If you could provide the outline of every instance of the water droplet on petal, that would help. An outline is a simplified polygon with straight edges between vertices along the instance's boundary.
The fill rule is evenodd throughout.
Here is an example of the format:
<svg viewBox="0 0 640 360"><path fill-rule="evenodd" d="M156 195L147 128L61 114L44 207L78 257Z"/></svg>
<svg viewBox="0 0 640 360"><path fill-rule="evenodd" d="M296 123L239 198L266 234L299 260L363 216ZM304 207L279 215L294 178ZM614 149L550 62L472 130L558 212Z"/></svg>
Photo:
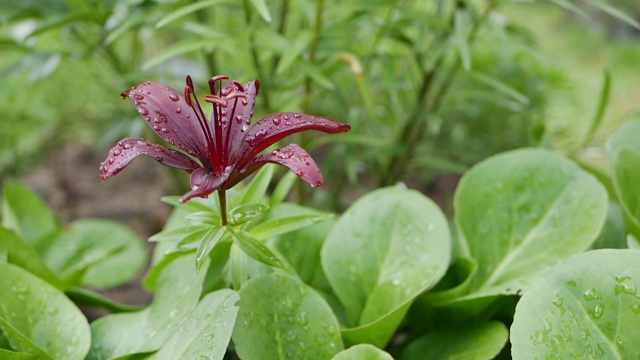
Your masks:
<svg viewBox="0 0 640 360"><path fill-rule="evenodd" d="M122 152L122 150L120 149L116 149L113 151L113 155L115 156L119 156Z"/></svg>
<svg viewBox="0 0 640 360"><path fill-rule="evenodd" d="M113 158L109 158L108 161L109 165L113 165L115 163L115 159Z"/></svg>
<svg viewBox="0 0 640 360"><path fill-rule="evenodd" d="M158 125L154 125L153 128L154 131L160 131L161 129L162 128Z"/></svg>
<svg viewBox="0 0 640 360"><path fill-rule="evenodd" d="M243 117L241 115L237 115L236 118L237 125L238 124L242 124L243 120Z"/></svg>
<svg viewBox="0 0 640 360"><path fill-rule="evenodd" d="M277 126L278 125L282 122L281 121L280 117L274 117L272 121L273 121L273 124Z"/></svg>
<svg viewBox="0 0 640 360"><path fill-rule="evenodd" d="M181 109L179 106L177 109L176 107L176 113L179 114L180 114L182 110Z"/></svg>
<svg viewBox="0 0 640 360"><path fill-rule="evenodd" d="M298 119L302 117L302 115L298 113L296 113L292 116L294 116L294 118L298 118Z"/></svg>
<svg viewBox="0 0 640 360"><path fill-rule="evenodd" d="M305 175L305 171L303 170L299 170L295 173L300 177L303 177Z"/></svg>
<svg viewBox="0 0 640 360"><path fill-rule="evenodd" d="M144 100L144 96L140 94L137 94L137 93L133 95L133 99L137 101L140 101Z"/></svg>
<svg viewBox="0 0 640 360"><path fill-rule="evenodd" d="M173 94L169 95L169 98L173 101L175 102L179 100L179 96L176 94Z"/></svg>

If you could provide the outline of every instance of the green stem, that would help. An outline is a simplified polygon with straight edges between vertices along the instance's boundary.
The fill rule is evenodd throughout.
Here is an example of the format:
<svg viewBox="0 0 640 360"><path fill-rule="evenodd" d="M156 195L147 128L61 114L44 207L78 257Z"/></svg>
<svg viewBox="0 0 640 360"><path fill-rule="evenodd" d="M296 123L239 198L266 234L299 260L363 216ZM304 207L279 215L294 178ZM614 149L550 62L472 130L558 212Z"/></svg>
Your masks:
<svg viewBox="0 0 640 360"><path fill-rule="evenodd" d="M216 192L218 192L218 196L220 208L221 221L221 225L225 227L228 223L227 218L227 209L226 195L226 191L221 189L220 189Z"/></svg>

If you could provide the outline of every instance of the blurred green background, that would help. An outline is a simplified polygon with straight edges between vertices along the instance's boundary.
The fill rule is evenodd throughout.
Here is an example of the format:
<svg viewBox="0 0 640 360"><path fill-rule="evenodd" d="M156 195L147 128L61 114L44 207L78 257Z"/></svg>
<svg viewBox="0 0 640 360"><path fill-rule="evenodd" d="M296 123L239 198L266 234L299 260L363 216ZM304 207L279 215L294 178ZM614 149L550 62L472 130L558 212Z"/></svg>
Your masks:
<svg viewBox="0 0 640 360"><path fill-rule="evenodd" d="M156 141L129 102L119 100L120 92L144 80L155 80L181 90L187 73L194 77L202 97L210 76L222 73L243 82L258 78L263 86L257 100L256 117L278 111L300 111L324 116L353 125L350 134L326 137L305 136L294 139L316 156L326 178L324 190L312 193L300 187L297 196L324 208L342 209L352 198L378 186L402 182L429 193L443 177L454 184L456 177L478 161L498 152L525 146L544 146L570 156L592 169L602 167L598 154L607 135L627 120L638 116L634 111L640 101L640 33L637 22L640 17L640 4L635 0L531 1L469 0L397 1L279 0L275 1L97 0L0 0L0 181L27 174L47 160L46 153L73 144L84 145L103 155L122 136L143 136ZM185 189L187 176L177 176L176 193Z"/></svg>

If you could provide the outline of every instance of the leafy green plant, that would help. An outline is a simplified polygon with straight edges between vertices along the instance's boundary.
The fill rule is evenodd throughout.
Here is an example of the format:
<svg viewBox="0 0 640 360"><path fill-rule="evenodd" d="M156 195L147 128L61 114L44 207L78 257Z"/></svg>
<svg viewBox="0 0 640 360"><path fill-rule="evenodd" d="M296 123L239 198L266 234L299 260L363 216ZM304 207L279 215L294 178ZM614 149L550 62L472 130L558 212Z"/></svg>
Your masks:
<svg viewBox="0 0 640 360"><path fill-rule="evenodd" d="M274 174L273 167L263 167L249 185L228 189L229 223L220 227L219 203L211 199L195 199L179 204L177 196L164 199L176 207L164 230L150 239L158 243L144 285L155 294L153 302L145 309L132 309L94 297L92 303L110 308L114 313L92 322L90 336L85 319L77 320L78 335L41 339L34 331L37 322L24 324L18 310L41 314L41 319L55 325L57 313L79 313L71 300L82 301L77 287L80 271L59 265L66 259L86 259L91 251L74 250L54 258L48 252L56 248L26 242L14 231L2 229L1 245L3 281L30 285L2 295L3 352L30 354L47 358L112 359L126 357L153 359L191 358L195 356L221 357L233 351L242 359L299 358L354 359L359 357L412 359L461 357L490 360L504 351L511 322L512 355L516 360L547 352L598 356L613 351L623 357L635 353L631 330L636 324L637 297L633 266L640 257L638 250L588 250L603 229L609 201L605 189L595 178L568 159L543 149L524 149L493 156L465 173L455 197L455 223L450 224L435 204L416 191L384 187L361 198L339 217L282 201L296 175L290 173L268 197L268 186ZM31 239L56 239L57 222L39 200L23 187L13 184L5 189L4 224ZM35 292L54 293L61 310L49 312ZM13 200L18 192L38 211L20 211L21 203ZM42 220L47 226L35 233L26 224ZM81 242L97 252L108 251L88 239ZM121 265L104 261L103 274ZM73 341L72 354L58 352ZM83 231L65 241L87 238ZM611 142L623 143L622 134Z"/></svg>

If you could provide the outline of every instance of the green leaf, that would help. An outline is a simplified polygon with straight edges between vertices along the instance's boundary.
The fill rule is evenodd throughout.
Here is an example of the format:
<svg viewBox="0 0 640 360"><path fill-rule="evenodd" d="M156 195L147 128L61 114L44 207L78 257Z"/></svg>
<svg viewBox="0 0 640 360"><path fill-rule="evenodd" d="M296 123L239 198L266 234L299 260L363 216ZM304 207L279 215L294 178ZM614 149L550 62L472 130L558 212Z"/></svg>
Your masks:
<svg viewBox="0 0 640 360"><path fill-rule="evenodd" d="M141 306L137 306L119 303L91 290L80 288L73 288L65 290L65 292L68 297L76 303L102 308L112 313L129 312L142 310Z"/></svg>
<svg viewBox="0 0 640 360"><path fill-rule="evenodd" d="M212 50L216 45L214 39L207 39L203 40L184 40L179 42L172 46L167 47L158 54L145 62L142 66L142 70L147 70L163 63L176 56L201 50Z"/></svg>
<svg viewBox="0 0 640 360"><path fill-rule="evenodd" d="M237 303L239 299L238 293L227 288L208 294L201 300L182 326L149 360L200 359L222 359L226 352L235 323L238 310Z"/></svg>
<svg viewBox="0 0 640 360"><path fill-rule="evenodd" d="M457 327L448 328L432 332L410 343L402 354L399 360L419 360L423 359L438 360L452 360L456 359L475 360L489 360L494 358L499 353L506 343L508 339L509 333L505 325L497 321L493 321L477 325L468 325Z"/></svg>
<svg viewBox="0 0 640 360"><path fill-rule="evenodd" d="M331 360L393 360L390 354L372 345L368 344L359 344L342 351L334 356Z"/></svg>
<svg viewBox="0 0 640 360"><path fill-rule="evenodd" d="M480 73L475 72L470 75L480 82L490 87L497 92L502 94L511 99L523 105L527 105L531 102L527 96L511 86L499 80Z"/></svg>
<svg viewBox="0 0 640 360"><path fill-rule="evenodd" d="M465 251L478 261L478 271L471 284L469 298L506 294L516 294L555 262L586 249L594 242L603 226L607 211L607 195L603 186L592 176L567 159L548 151L532 149L524 149L504 153L490 158L477 165L463 176L455 195L456 220Z"/></svg>
<svg viewBox="0 0 640 360"><path fill-rule="evenodd" d="M218 243L226 234L227 227L213 227L207 231L202 238L197 248L196 255L196 271L200 271L200 270L203 265L209 254Z"/></svg>
<svg viewBox="0 0 640 360"><path fill-rule="evenodd" d="M288 204L284 203L271 209L268 217L258 224L250 229L249 232L258 239L265 240L284 234L312 225L332 217L333 214L321 213L314 210L293 204Z"/></svg>
<svg viewBox="0 0 640 360"><path fill-rule="evenodd" d="M156 25L156 29L160 28L180 18L200 10L220 4L225 3L231 2L227 0L209 0L207 1L201 1L189 4L181 7L171 12L158 21Z"/></svg>
<svg viewBox="0 0 640 360"><path fill-rule="evenodd" d="M180 227L164 230L150 237L149 240L151 242L179 241L195 233L205 231L211 227L210 225L195 225L189 226Z"/></svg>
<svg viewBox="0 0 640 360"><path fill-rule="evenodd" d="M272 250L265 244L247 232L240 230L233 230L229 229L234 239L234 243L248 255L257 260L265 264L282 269L286 269L286 265L279 259L279 255Z"/></svg>
<svg viewBox="0 0 640 360"><path fill-rule="evenodd" d="M40 246L46 246L42 243L47 241L47 236L55 232L59 229L58 221L44 201L34 192L27 187L17 182L8 182L4 188L4 196L2 206L2 225L7 228L13 230L20 235L40 253Z"/></svg>
<svg viewBox="0 0 640 360"><path fill-rule="evenodd" d="M284 50L281 58L276 69L276 74L281 74L290 68L301 55L308 47L313 37L311 31L302 30L294 36L297 36L289 42L288 47Z"/></svg>
<svg viewBox="0 0 640 360"><path fill-rule="evenodd" d="M328 78L318 66L304 59L302 59L296 63L311 79L319 85L323 87L327 90L334 90L335 86L332 80Z"/></svg>
<svg viewBox="0 0 640 360"><path fill-rule="evenodd" d="M8 350L0 348L0 360L38 360L38 357L36 355L27 353L19 352L15 352Z"/></svg>
<svg viewBox="0 0 640 360"><path fill-rule="evenodd" d="M320 251L326 237L336 223L335 219L327 219L316 224L293 231L282 235L277 238L274 243L275 247L295 270L299 278L308 285L320 290L325 290L324 287L328 287L328 283L322 269L320 261Z"/></svg>
<svg viewBox="0 0 640 360"><path fill-rule="evenodd" d="M263 19L267 22L271 22L271 17L267 4L265 0L250 0L251 3L258 12Z"/></svg>
<svg viewBox="0 0 640 360"><path fill-rule="evenodd" d="M241 205L255 203L261 203L265 199L269 185L273 177L275 166L263 166L248 185L243 189L243 193L238 197L240 201L238 205Z"/></svg>
<svg viewBox="0 0 640 360"><path fill-rule="evenodd" d="M626 216L628 231L638 237L640 236L640 152L630 146L626 145L619 148L613 156L612 166L613 168L613 181L614 187L619 199L620 204Z"/></svg>
<svg viewBox="0 0 640 360"><path fill-rule="evenodd" d="M604 114L610 97L611 77L608 71L604 73L604 77L598 105L595 115L590 128L585 139L585 145L593 136L600 126L604 118Z"/></svg>
<svg viewBox="0 0 640 360"><path fill-rule="evenodd" d="M0 255L6 257L7 262L20 267L47 282L58 289L64 289L64 285L60 279L49 269L35 249L15 233L4 228L0 227Z"/></svg>
<svg viewBox="0 0 640 360"><path fill-rule="evenodd" d="M636 120L634 121L630 121L625 124L618 129L609 139L607 143L607 150L609 155L612 159L618 150L622 147L632 147L635 151L640 152L640 142L637 140L640 135L640 120Z"/></svg>
<svg viewBox="0 0 640 360"><path fill-rule="evenodd" d="M176 332L189 317L190 312L196 307L201 293L203 281L206 271L195 272L195 254L167 256L160 264L158 274L153 277L155 281L155 294L152 304L144 310L137 312L108 315L97 320L91 324L92 344L87 359L110 359L125 355L155 351L161 348Z"/></svg>
<svg viewBox="0 0 640 360"><path fill-rule="evenodd" d="M602 11L617 19L622 21L632 26L637 29L640 29L640 24L632 17L626 14L615 7L610 5L606 1L600 0L589 0L589 3L598 8Z"/></svg>
<svg viewBox="0 0 640 360"><path fill-rule="evenodd" d="M273 207L279 205L285 201L287 197L290 192L293 185L298 177L294 172L286 172L278 182L275 188L272 193L270 201L270 206Z"/></svg>
<svg viewBox="0 0 640 360"><path fill-rule="evenodd" d="M258 359L262 360L277 359L329 359L343 348L338 322L329 306L322 297L295 277L283 274L274 273L256 277L246 282L240 291L241 304L232 338L239 357L245 360Z"/></svg>
<svg viewBox="0 0 640 360"><path fill-rule="evenodd" d="M0 262L0 305L0 332L3 332L13 350L20 352L33 354L43 359L83 359L87 353L91 340L87 320L77 307L59 290L32 274L12 264Z"/></svg>
<svg viewBox="0 0 640 360"><path fill-rule="evenodd" d="M185 219L195 224L202 225L216 226L220 226L221 220L219 214L210 210L208 211L200 212L196 212L186 215Z"/></svg>
<svg viewBox="0 0 640 360"><path fill-rule="evenodd" d="M454 41L464 68L468 72L471 68L471 56L470 54L468 37L470 25L467 11L461 10L456 10L454 20Z"/></svg>
<svg viewBox="0 0 640 360"><path fill-rule="evenodd" d="M101 288L111 288L129 282L142 270L146 261L146 250L140 238L132 231L126 227L114 221L94 219L81 219L67 225L49 245L42 255L45 262L48 266L70 285L76 285L81 284Z"/></svg>
<svg viewBox="0 0 640 360"><path fill-rule="evenodd" d="M586 252L560 262L527 289L518 304L511 329L512 354L514 359L540 358L555 359L581 358L586 359L635 359L640 353L640 343L638 339L638 327L640 316L640 303L638 289L640 285L640 251L603 249Z"/></svg>
<svg viewBox="0 0 640 360"><path fill-rule="evenodd" d="M243 224L255 218L264 214L269 209L268 205L257 203L251 203L239 206L233 209L229 213L229 225L235 226Z"/></svg>
<svg viewBox="0 0 640 360"><path fill-rule="evenodd" d="M451 249L449 227L443 214L433 202L418 192L393 188L387 188L374 191L354 203L340 218L325 241L321 254L322 266L333 290L344 306L350 327L359 327L357 341L363 341L368 336L375 337L374 346L383 347L395 330L409 306L416 296L432 287L444 275L449 263ZM363 329L369 323L371 327Z"/></svg>

